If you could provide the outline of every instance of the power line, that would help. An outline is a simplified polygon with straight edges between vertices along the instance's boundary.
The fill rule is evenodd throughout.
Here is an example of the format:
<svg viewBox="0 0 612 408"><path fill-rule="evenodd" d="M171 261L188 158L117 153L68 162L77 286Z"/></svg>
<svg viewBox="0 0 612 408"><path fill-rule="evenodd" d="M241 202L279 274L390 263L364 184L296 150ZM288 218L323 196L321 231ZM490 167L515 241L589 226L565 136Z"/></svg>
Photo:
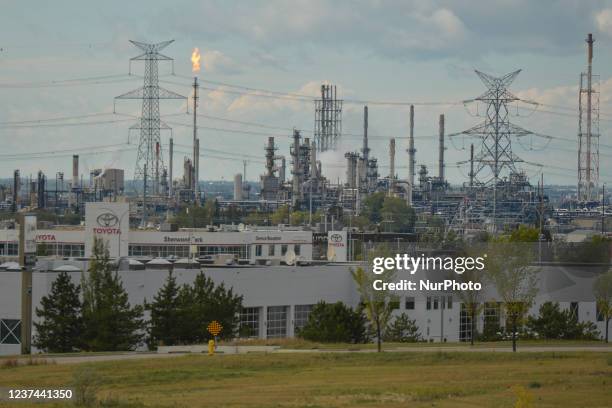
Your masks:
<svg viewBox="0 0 612 408"><path fill-rule="evenodd" d="M200 80L203 82L244 90L245 91L236 91L217 88L213 88L201 87L203 89L225 93L261 97L285 99L290 99L302 101L314 102L317 97L309 95L286 92L281 92L277 91L231 84L219 81L205 80ZM420 102L416 101L412 102L402 101L387 101L373 100L349 99L343 99L343 103L376 105L385 106L408 106L412 105L419 106L450 106L461 105L464 101L434 101L428 102L424 101ZM188 86L187 84L165 80L159 82L164 82L181 86ZM176 74L174 75L180 78L192 79L188 77Z"/></svg>
<svg viewBox="0 0 612 408"><path fill-rule="evenodd" d="M210 158L219 160L238 161L242 161L244 156L237 155L231 152L221 153L226 155L230 157L201 153L198 155L201 157ZM249 159L248 162L254 163L265 164L265 161L261 160L255 160ZM175 150L175 152L189 155L193 154L190 152L179 150Z"/></svg>
<svg viewBox="0 0 612 408"><path fill-rule="evenodd" d="M236 151L230 152L217 149L213 149L208 147L206 147L206 151L214 152L223 154L234 155L232 156L238 155L242 157L249 158L257 159L261 159L261 156L257 156L243 153L235 152ZM175 143L173 144L176 146L185 147L190 148L191 146L183 144Z"/></svg>
<svg viewBox="0 0 612 408"><path fill-rule="evenodd" d="M0 129L9 129L32 128L45 128L62 127L83 126L87 126L105 124L117 123L133 121L133 119L113 119L115 120L93 121L86 122L66 123L49 123L27 124L5 125L0 126Z"/></svg>
<svg viewBox="0 0 612 408"><path fill-rule="evenodd" d="M65 149L48 151L21 153L4 154L0 154L0 158L11 157L17 157L21 156L30 157L38 155L61 153L75 152L91 150L97 150L112 147L116 147L130 145L126 143L118 143L120 144L115 144L96 146L91 146L79 148Z"/></svg>
<svg viewBox="0 0 612 408"><path fill-rule="evenodd" d="M2 157L2 161L8 162L9 161L20 161L34 159L50 159L68 157L72 157L74 152L69 153L63 153L55 154L57 153L45 154L33 155L14 157ZM97 155L121 152L131 151L135 150L135 147L121 147L121 148L110 150L104 150L84 151L80 151L79 154L81 156L86 156Z"/></svg>
<svg viewBox="0 0 612 408"><path fill-rule="evenodd" d="M71 86L89 84L105 84L130 81L139 77L135 75L125 74L117 74L113 75L109 75L85 77L77 78L56 80L24 82L18 83L0 83L0 88L10 89L11 88L37 88L61 86Z"/></svg>
<svg viewBox="0 0 612 408"><path fill-rule="evenodd" d="M93 117L115 115L111 112L98 112L100 113L82 114L84 115L56 117L40 119L28 120L12 121L8 121L0 122L0 126L7 125L14 125L34 123L40 123L57 121L81 119Z"/></svg>

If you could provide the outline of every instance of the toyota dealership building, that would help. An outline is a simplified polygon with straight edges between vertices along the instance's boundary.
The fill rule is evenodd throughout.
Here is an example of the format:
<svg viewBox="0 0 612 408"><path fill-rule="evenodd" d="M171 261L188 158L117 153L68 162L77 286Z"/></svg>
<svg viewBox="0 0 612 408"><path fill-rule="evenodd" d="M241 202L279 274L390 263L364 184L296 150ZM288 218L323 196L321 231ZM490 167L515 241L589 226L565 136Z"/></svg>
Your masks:
<svg viewBox="0 0 612 408"><path fill-rule="evenodd" d="M111 258L119 259L118 270L132 304L140 304L153 298L172 270L179 284L192 282L200 270L217 283L224 283L243 296L243 307L240 318L242 330L248 337L261 338L291 337L304 325L313 306L320 301L333 302L341 301L355 308L359 303L359 296L350 273L353 268L368 265L350 262L347 258L347 231L331 231L322 236L306 230L282 228L255 229L232 227L209 229L183 229L176 231L148 230L129 230L129 205L121 203L87 203L85 226L39 229L36 233L39 257L33 273L32 288L33 309L39 307L41 298L49 293L52 283L61 271L68 272L74 282L79 282L88 267L88 259L91 255L94 237L102 238L107 242ZM422 338L429 341L466 341L470 339L472 325L457 293L436 291L402 291L398 294L397 313L405 313L416 321ZM540 304L554 300L573 312L580 321L593 321L603 333L604 323L598 313L592 293L593 281L601 270L580 266L544 265L539 274L539 293L530 313L536 314ZM0 354L18 354L20 350L21 316L21 273L18 264L18 229L0 229ZM503 325L503 309L495 292L487 285L482 292L483 310L475 326L480 331L491 322ZM427 270L412 275L404 271L398 272L396 279L445 279L439 272Z"/></svg>

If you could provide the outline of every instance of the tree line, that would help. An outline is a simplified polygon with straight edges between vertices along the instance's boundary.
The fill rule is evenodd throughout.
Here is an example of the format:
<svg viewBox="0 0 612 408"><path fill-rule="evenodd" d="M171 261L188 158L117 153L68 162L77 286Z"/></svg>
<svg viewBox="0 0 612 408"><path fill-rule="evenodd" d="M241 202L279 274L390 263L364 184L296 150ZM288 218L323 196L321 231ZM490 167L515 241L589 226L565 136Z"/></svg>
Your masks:
<svg viewBox="0 0 612 408"><path fill-rule="evenodd" d="M52 285L49 295L45 296L36 312L39 321L34 323L37 331L34 343L38 348L54 352L131 350L145 343L151 348L161 345L189 344L206 342L210 337L205 326L212 320L218 320L223 327L221 338L233 338L240 335L240 312L242 308L242 297L200 273L191 284L179 285L171 272L152 300L141 305L132 306L115 267L110 260L107 248L101 240L95 240L88 276L83 276L80 284L73 283L67 273L60 273ZM505 332L509 333L515 350L518 338L525 327L543 338L582 339L598 336L593 324L581 322L568 311L562 311L557 303L545 303L540 307L539 316L527 316L537 293L538 267L532 265L535 254L526 247L516 244L531 236L529 231L521 230L510 235L495 238L495 247L490 248L486 271L466 271L459 279L479 281L487 280L495 286L500 299L499 306L506 316ZM418 341L422 339L415 321L404 315L397 316L399 298L394 293L373 290L372 283L373 278L394 281L395 270L376 276L359 267L351 272L361 299L359 308L353 309L341 303L330 304L320 303L314 307L305 326L298 331L298 335L312 341L361 343L375 339L380 350L383 341ZM609 337L609 322L612 316L612 271L607 271L596 279L593 289L599 316L605 323L605 342ZM477 333L474 325L486 302L475 291L457 293L472 323L471 338L474 343ZM381 247L377 256L387 256L392 253L389 248ZM149 319L144 319L144 311L149 311Z"/></svg>
<svg viewBox="0 0 612 408"><path fill-rule="evenodd" d="M34 323L37 332L33 342L36 347L49 352L102 351L115 351L132 350L146 343L151 349L161 345L205 343L211 337L205 328L211 320L217 320L223 327L220 338L233 338L237 333L243 298L221 284L217 285L202 273L198 274L192 284L178 285L172 272L150 303L145 300L144 305L131 305L128 296L114 264L110 261L108 249L102 240L95 239L92 258L87 275L83 275L80 284L74 283L66 272L61 272L53 282L49 294L42 298L40 306L35 309L39 321ZM150 319L144 320L145 310L149 312Z"/></svg>

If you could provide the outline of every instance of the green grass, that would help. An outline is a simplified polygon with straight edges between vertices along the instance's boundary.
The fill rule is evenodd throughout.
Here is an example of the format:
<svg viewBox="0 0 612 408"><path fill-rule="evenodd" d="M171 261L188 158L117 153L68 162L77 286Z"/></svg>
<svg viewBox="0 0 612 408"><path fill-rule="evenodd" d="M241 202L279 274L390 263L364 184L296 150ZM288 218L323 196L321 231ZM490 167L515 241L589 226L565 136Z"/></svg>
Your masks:
<svg viewBox="0 0 612 408"><path fill-rule="evenodd" d="M239 340L220 344L235 345L259 345L278 346L284 349L292 349L303 350L307 349L320 350L367 350L376 349L377 345L374 343L358 344L336 343L321 343L313 342L298 338L281 338L268 340L260 339ZM383 349L414 348L412 347L420 348L424 347L434 348L447 347L478 348L511 348L512 341L496 341L494 342L476 342L472 347L470 343L462 342L449 342L445 343L433 342L399 343L383 343ZM610 344L606 344L599 340L590 341L586 340L519 340L517 344L519 349L524 346L528 346L545 347L549 346L554 347L558 346L567 347L579 346L598 347L610 347Z"/></svg>
<svg viewBox="0 0 612 408"><path fill-rule="evenodd" d="M536 407L609 407L612 394L612 370L608 353L591 352L547 353L471 353L423 352L419 353L318 353L228 355L224 356L190 355L159 359L131 360L88 363L100 380L98 398L105 402L100 406L127 407L267 407L271 408L296 407L513 407L519 390L530 395ZM19 366L0 370L0 386L25 387L67 387L73 380L73 373L81 364L59 364L43 366ZM44 407L59 407L65 405L45 403ZM19 403L20 407L42 405ZM0 407L13 406L6 403Z"/></svg>

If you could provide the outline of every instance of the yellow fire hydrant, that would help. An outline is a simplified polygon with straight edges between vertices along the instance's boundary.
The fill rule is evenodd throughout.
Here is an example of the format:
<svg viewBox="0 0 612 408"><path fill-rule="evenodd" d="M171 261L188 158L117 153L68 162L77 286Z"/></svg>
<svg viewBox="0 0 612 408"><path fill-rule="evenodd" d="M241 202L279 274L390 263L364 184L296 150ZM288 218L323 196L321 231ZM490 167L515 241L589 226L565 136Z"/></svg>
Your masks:
<svg viewBox="0 0 612 408"><path fill-rule="evenodd" d="M208 343L208 355L211 356L215 354L215 342L212 338Z"/></svg>

